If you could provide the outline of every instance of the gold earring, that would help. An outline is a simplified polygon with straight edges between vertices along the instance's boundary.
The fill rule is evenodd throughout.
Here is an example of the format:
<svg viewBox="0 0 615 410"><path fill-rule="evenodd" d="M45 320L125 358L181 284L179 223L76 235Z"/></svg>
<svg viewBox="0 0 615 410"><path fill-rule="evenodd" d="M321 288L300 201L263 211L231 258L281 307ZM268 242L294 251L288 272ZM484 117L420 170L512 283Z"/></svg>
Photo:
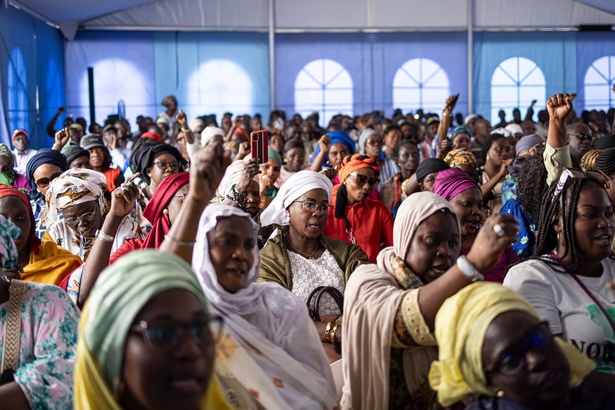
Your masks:
<svg viewBox="0 0 615 410"><path fill-rule="evenodd" d="M166 207L163 211L163 215L168 215L169 213L168 209Z"/></svg>
<svg viewBox="0 0 615 410"><path fill-rule="evenodd" d="M504 393L502 390L499 390L496 395L499 399L500 398L504 397L505 394Z"/></svg>

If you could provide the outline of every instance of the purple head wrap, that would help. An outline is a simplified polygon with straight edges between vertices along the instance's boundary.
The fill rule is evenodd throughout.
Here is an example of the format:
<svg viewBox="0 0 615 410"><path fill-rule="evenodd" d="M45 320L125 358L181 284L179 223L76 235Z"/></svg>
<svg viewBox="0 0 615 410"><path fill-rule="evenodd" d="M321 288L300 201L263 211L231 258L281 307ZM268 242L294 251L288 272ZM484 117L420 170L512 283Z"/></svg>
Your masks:
<svg viewBox="0 0 615 410"><path fill-rule="evenodd" d="M452 168L438 172L434 186L434 193L442 197L448 201L450 201L460 193L469 189L475 188L480 190L479 185L466 172L459 168Z"/></svg>

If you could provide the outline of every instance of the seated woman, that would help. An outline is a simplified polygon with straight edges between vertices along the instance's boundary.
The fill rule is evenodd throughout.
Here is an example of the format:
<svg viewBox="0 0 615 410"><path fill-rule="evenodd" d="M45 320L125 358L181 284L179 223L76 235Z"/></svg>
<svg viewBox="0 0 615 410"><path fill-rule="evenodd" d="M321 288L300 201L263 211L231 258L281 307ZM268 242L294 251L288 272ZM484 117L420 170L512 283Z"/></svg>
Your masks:
<svg viewBox="0 0 615 410"><path fill-rule="evenodd" d="M585 176L579 171L564 169L559 180L552 184L544 197L538 225L538 242L532 258L512 268L503 283L526 297L537 311L541 318L548 321L551 332L573 345L596 361L598 374L594 376L615 385L615 360L610 352L614 342L615 324L611 313L615 308L613 296L606 287L615 277L615 260L610 258L615 225L613 218L613 207L605 190L601 183Z"/></svg>
<svg viewBox="0 0 615 410"><path fill-rule="evenodd" d="M393 216L382 202L369 199L368 196L378 182L379 170L377 162L371 157L361 154L355 154L344 159L343 165L338 174L341 182L333 188L332 197L332 203L335 208L334 215L327 219L324 231L325 236L345 241L349 243L359 245L367 255L370 261L375 262L378 254L382 248L392 244L393 224Z"/></svg>
<svg viewBox="0 0 615 410"><path fill-rule="evenodd" d="M451 203L459 219L461 235L460 255L466 255L470 252L482 224L482 199L480 187L466 172L458 168L453 168L439 172L434 185L434 193L442 197ZM484 280L502 283L509 268L519 261L511 246L507 246L494 267L484 273Z"/></svg>
<svg viewBox="0 0 615 410"><path fill-rule="evenodd" d="M337 170L341 165L343 159L347 156L355 153L355 143L348 135L345 131L341 130L329 131L325 135L329 138L328 143L322 143L327 141L322 139L319 142L314 153L314 159L312 162L310 169L317 172L323 170L332 169L335 177L337 174Z"/></svg>
<svg viewBox="0 0 615 410"><path fill-rule="evenodd" d="M62 174L67 168L67 164L66 157L58 151L49 149L40 149L28 162L26 168L26 174L28 182L32 189L29 193L30 201L33 212L35 232L38 238L42 239L46 231L46 226L42 225L41 221L46 212L46 206L45 195L51 182Z"/></svg>
<svg viewBox="0 0 615 410"><path fill-rule="evenodd" d="M18 251L15 242L21 234L20 229L4 217L0 216L0 339L0 354L3 368L0 368L0 407L13 410L38 409L71 409L73 400L73 371L77 339L77 329L79 313L63 291L54 286L19 281L20 275L16 268L18 261Z"/></svg>
<svg viewBox="0 0 615 410"><path fill-rule="evenodd" d="M433 192L433 188L437 174L439 172L450 168L448 164L441 159L435 158L427 158L420 162L414 175L409 180L404 189L406 196L409 196L416 192Z"/></svg>
<svg viewBox="0 0 615 410"><path fill-rule="evenodd" d="M383 139L378 133L378 132L370 128L366 128L360 135L358 143L358 147L360 152L375 159L379 168L382 181L386 181L400 171L394 159L388 158L382 158L382 155L384 143Z"/></svg>
<svg viewBox="0 0 615 410"><path fill-rule="evenodd" d="M175 147L165 143L157 143L155 144L141 144L138 150L131 158L131 168L134 173L140 172L140 177L145 183L146 187L143 191L145 197L149 199L153 196L164 179L179 172L184 171L187 165L186 161Z"/></svg>
<svg viewBox="0 0 615 410"><path fill-rule="evenodd" d="M260 204L261 209L265 209L276 196L279 190L279 188L275 185L279 178L281 170L282 159L279 153L270 147L268 150L268 160L266 163L260 164L260 170L261 172L258 176L258 181L261 199Z"/></svg>
<svg viewBox="0 0 615 410"><path fill-rule="evenodd" d="M454 149L448 153L444 159L444 162L451 168L459 168L465 171L470 176L474 177L476 173L477 161L475 155L471 152L469 148L457 148L459 149Z"/></svg>
<svg viewBox="0 0 615 410"><path fill-rule="evenodd" d="M394 246L383 250L378 256L378 265L360 265L351 276L345 290L343 341L342 348L344 384L342 409L437 409L435 393L429 388L427 377L430 363L437 358L437 345L433 330L436 313L446 299L474 281L482 279L482 274L494 266L503 250L515 239L516 221L511 216L498 214L488 219L479 233L469 254L458 258L460 242L459 222L452 206L446 200L432 193L423 192L415 194L400 206L394 228Z"/></svg>
<svg viewBox="0 0 615 410"><path fill-rule="evenodd" d="M83 312L79 328L79 340L75 370L75 410L105 409L225 409L229 407L213 373L216 340L221 330L221 318L214 318L207 312L207 301L189 265L174 255L153 251L139 251L126 256L102 273Z"/></svg>
<svg viewBox="0 0 615 410"><path fill-rule="evenodd" d="M90 155L90 163L93 170L104 174L106 181L107 189L111 192L125 181L122 171L119 167L121 167L125 164L115 164L116 166L112 167L112 161L111 154L108 147L105 144L101 136L96 134L90 134L83 137L80 142L82 148L89 151Z"/></svg>
<svg viewBox="0 0 615 410"><path fill-rule="evenodd" d="M66 156L67 161L68 169L79 168L92 169L90 162L90 152L77 145L67 146L62 149L62 154Z"/></svg>
<svg viewBox="0 0 615 410"><path fill-rule="evenodd" d="M332 187L328 177L312 171L301 171L292 176L282 187L277 197L263 213L261 219L264 224L274 224L278 226L277 236L269 240L261 252L260 280L278 283L292 292L305 302L313 290L319 286L332 286L344 294L346 282L354 270L360 265L369 262L364 252L357 246L344 241L326 237L323 233L330 210L329 202ZM315 322L319 334L323 343L330 341L329 331L333 327L328 323L336 320L325 320L323 316L336 316L342 314L331 296L324 295L321 314L323 322ZM333 332L333 337L339 345L341 337L341 332ZM336 324L341 325L341 320L337 320Z"/></svg>
<svg viewBox="0 0 615 410"><path fill-rule="evenodd" d="M0 172L4 173L8 177L8 181L10 185L16 188L21 188L27 191L32 190L25 175L17 173L15 169L15 158L13 153L8 146L4 144L0 144Z"/></svg>
<svg viewBox="0 0 615 410"><path fill-rule="evenodd" d="M186 260L191 260L213 312L223 315L232 340L227 340L219 352L226 358L216 362L217 372L223 385L231 386L238 396L251 398L254 404L263 408L285 408L330 409L336 407L338 402L330 369L319 340L304 303L290 292L277 284L254 283L258 275L257 227L248 215L239 209L221 204L206 205L213 196L214 190L221 178L228 158L224 156L220 146L208 152L200 151L202 162L191 166L191 185L180 213L160 249L177 254Z"/></svg>
<svg viewBox="0 0 615 410"><path fill-rule="evenodd" d="M508 168L514 160L514 156L510 154L510 147L506 137L502 134L492 133L485 141L482 148L482 157L485 162L483 166L478 169L478 181L481 188L483 199L485 206L485 214L490 215L499 212L503 204L502 199L502 184L508 174Z"/></svg>
<svg viewBox="0 0 615 410"><path fill-rule="evenodd" d="M402 201L407 197L404 192L406 184L408 184L411 178L416 172L419 165L420 157L420 153L418 147L413 141L405 140L398 145L397 152L398 154L396 158L400 171L388 180L383 182L380 191L380 197L382 201L392 213L394 218Z"/></svg>
<svg viewBox="0 0 615 410"><path fill-rule="evenodd" d="M15 240L19 255L18 264L24 269L20 277L25 281L59 285L65 277L81 265L81 259L67 250L59 246L53 241L45 240L41 241L35 234L35 222L29 202L25 194L15 188L0 184L0 214L11 221L21 229L21 233Z"/></svg>
<svg viewBox="0 0 615 410"><path fill-rule="evenodd" d="M295 173L305 169L306 149L304 143L301 139L289 139L284 146L284 162L281 167L280 174L280 184L278 188L291 176Z"/></svg>
<svg viewBox="0 0 615 410"><path fill-rule="evenodd" d="M523 410L534 409L611 409L615 398L615 392L607 386L580 384L596 365L574 347L551 335L547 324L541 321L536 311L522 296L497 284L475 283L463 289L445 301L436 317L435 332L439 349L439 360L432 363L429 375L430 384L438 393L438 400L445 407L452 406L472 393L480 394L480 398L469 406L468 410L493 409Z"/></svg>
<svg viewBox="0 0 615 410"><path fill-rule="evenodd" d="M104 195L107 190L107 183L104 175L96 171L85 169L70 169L52 182L46 195L48 211L47 218L44 223L48 228L43 239L53 241L79 257L86 263L95 240L112 240L112 253L128 239L141 237L140 229L136 220L127 215L122 221L114 237L106 237L101 231L108 209ZM64 219L56 220L57 211L62 213Z"/></svg>

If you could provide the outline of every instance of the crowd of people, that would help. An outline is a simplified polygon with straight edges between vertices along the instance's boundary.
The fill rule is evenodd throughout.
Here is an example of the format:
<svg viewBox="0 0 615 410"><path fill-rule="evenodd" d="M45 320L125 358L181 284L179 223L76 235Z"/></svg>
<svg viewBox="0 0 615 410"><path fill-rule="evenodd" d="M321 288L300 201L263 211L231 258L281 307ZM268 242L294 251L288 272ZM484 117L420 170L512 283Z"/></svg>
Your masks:
<svg viewBox="0 0 615 410"><path fill-rule="evenodd" d="M156 118L138 117L136 133L127 120L111 114L102 126L68 118L59 131L54 128L64 110L60 108L46 129L53 141L52 149L30 149L27 130L15 130L11 148L0 143L0 408L15 409L463 409L609 409L615 398L615 110L574 113L572 94L554 94L535 116L533 101L523 120L517 108L509 121L502 110L495 126L482 116L454 114L458 95L444 101L442 114L396 112L388 119L379 112L353 117L336 114L323 129L317 112L305 118L275 110L264 125L260 115L205 115L189 121L173 95L161 101L165 109ZM267 160L251 152L250 132L268 130Z"/></svg>

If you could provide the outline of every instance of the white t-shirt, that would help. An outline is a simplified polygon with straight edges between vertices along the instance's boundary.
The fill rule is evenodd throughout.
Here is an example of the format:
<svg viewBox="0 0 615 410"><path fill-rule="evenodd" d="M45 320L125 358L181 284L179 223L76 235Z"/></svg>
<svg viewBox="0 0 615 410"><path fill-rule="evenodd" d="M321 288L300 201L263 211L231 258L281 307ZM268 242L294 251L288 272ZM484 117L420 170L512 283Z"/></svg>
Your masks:
<svg viewBox="0 0 615 410"><path fill-rule="evenodd" d="M598 371L615 374L615 332L602 311L571 276L554 270L543 261L531 260L519 264L511 268L506 277L503 284L523 295L537 311L541 318L548 321L552 334L562 334L563 339L573 345L596 362ZM599 278L577 276L580 280L595 297L613 320L615 320L615 295L607 288L607 284L615 279L615 260L606 259L602 261L603 273Z"/></svg>

